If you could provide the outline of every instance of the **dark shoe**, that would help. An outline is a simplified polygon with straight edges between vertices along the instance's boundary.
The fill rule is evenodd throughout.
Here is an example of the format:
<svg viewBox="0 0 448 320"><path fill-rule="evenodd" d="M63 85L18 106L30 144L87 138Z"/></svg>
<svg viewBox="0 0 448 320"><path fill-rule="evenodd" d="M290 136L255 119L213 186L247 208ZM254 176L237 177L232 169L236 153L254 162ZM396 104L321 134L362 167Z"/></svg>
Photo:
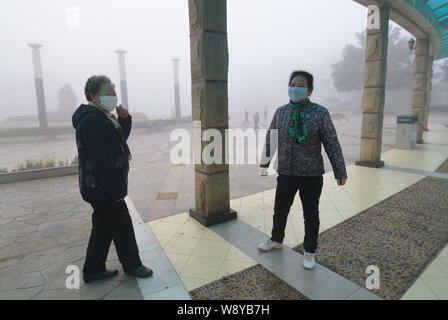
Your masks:
<svg viewBox="0 0 448 320"><path fill-rule="evenodd" d="M83 274L83 279L85 283L89 283L96 280L104 279L116 276L117 274L118 276L118 270L107 270L103 272L95 274Z"/></svg>
<svg viewBox="0 0 448 320"><path fill-rule="evenodd" d="M149 277L153 274L153 270L144 266L145 265L140 265L140 266L134 269L127 271L125 271L126 274L140 278L145 278Z"/></svg>

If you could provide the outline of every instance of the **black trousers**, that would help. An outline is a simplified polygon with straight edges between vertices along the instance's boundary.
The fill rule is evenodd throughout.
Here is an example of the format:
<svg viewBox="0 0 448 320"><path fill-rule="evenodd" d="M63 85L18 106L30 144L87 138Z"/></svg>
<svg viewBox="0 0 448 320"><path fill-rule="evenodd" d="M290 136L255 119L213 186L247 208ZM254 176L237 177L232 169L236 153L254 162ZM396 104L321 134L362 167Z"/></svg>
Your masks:
<svg viewBox="0 0 448 320"><path fill-rule="evenodd" d="M319 230L319 212L318 207L323 185L323 176L310 177L302 176L279 175L277 178L277 185L275 199L273 222L273 226L271 240L282 243L285 236L285 229L287 222L287 218L297 192L298 190L302 205L305 228L304 247L305 252L315 253L318 242L317 242Z"/></svg>
<svg viewBox="0 0 448 320"><path fill-rule="evenodd" d="M83 269L83 273L90 274L100 273L106 270L106 261L112 239L115 245L118 257L123 267L124 271L128 271L141 265L138 248L130 215L125 200L106 203L108 204L100 206L91 205L94 210L92 217L92 229L88 245L86 258Z"/></svg>

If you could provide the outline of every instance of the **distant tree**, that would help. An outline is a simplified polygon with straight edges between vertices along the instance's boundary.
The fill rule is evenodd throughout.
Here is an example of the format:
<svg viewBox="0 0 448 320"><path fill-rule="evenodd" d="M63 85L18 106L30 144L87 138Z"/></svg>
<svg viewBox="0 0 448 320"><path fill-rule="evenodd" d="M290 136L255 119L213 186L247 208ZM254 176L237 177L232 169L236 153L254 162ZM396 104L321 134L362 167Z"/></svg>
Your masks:
<svg viewBox="0 0 448 320"><path fill-rule="evenodd" d="M412 89L413 62L413 55L410 51L408 45L408 39L401 36L401 28L390 25L389 30L388 58L387 65L387 71L386 88L391 90ZM364 83L365 53L366 41L366 30L355 34L358 40L357 46L352 44L346 45L343 52L343 60L332 65L333 70L331 74L333 78L336 89L340 91L362 90Z"/></svg>
<svg viewBox="0 0 448 320"><path fill-rule="evenodd" d="M440 83L444 83L448 82L448 59L444 59L443 63L440 66L441 71L440 71L439 75Z"/></svg>
<svg viewBox="0 0 448 320"><path fill-rule="evenodd" d="M442 59L444 60L440 60L434 61L433 68L433 72L434 70L432 81L433 89L436 90L441 90L446 91L446 90L448 83L448 59Z"/></svg>

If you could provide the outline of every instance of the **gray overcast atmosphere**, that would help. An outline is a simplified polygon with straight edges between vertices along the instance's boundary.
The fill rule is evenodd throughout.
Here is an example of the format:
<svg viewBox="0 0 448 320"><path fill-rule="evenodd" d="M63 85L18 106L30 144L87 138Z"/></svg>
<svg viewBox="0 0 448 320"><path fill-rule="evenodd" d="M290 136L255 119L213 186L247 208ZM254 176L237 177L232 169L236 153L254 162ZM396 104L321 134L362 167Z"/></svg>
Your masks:
<svg viewBox="0 0 448 320"><path fill-rule="evenodd" d="M0 0L0 38L2 42L0 65L0 85L1 109L0 120L11 116L37 113L31 50L26 43L42 43L41 56L47 111L55 111L57 107L56 91L68 82L77 96L77 105L86 101L83 90L86 79L92 74L105 74L111 77L120 96L119 83L117 49L127 50L126 61L130 112L142 112L151 118L166 118L171 116L170 108L174 108L172 57L180 58L180 87L182 115L191 114L188 0L147 1L63 0ZM344 46L350 43L356 44L355 32L361 32L366 26L366 8L351 0L227 0L228 22L229 68L229 112L240 112L245 108L262 111L266 105L271 111L287 101L287 82L290 72L296 69L306 69L315 75L315 90L313 98L317 102L331 94L329 90L331 64L341 60ZM71 28L69 24L73 19L72 6L79 10L79 28Z"/></svg>

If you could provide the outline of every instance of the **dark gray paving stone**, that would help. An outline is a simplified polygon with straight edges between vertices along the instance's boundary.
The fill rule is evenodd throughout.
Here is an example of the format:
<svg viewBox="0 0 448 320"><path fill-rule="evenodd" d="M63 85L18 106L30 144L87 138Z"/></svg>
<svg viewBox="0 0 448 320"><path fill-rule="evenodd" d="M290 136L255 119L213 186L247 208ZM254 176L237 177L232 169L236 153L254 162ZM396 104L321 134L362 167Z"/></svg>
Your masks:
<svg viewBox="0 0 448 320"><path fill-rule="evenodd" d="M12 222L5 225L0 226L0 232L4 238L7 238L21 236L34 232L38 230L38 226L29 225L23 222Z"/></svg>
<svg viewBox="0 0 448 320"><path fill-rule="evenodd" d="M72 262L77 261L83 258L85 258L87 249L87 245L83 243L83 245L76 246L68 248L57 256L57 261L61 263L68 262Z"/></svg>
<svg viewBox="0 0 448 320"><path fill-rule="evenodd" d="M21 289L14 290L8 291L0 291L0 300L28 300L30 299L42 291L42 287L35 287L37 288Z"/></svg>
<svg viewBox="0 0 448 320"><path fill-rule="evenodd" d="M368 290L362 288L358 290L353 294L348 297L347 300L382 300L382 299L373 293L368 291Z"/></svg>
<svg viewBox="0 0 448 320"><path fill-rule="evenodd" d="M37 272L54 265L56 258L53 256L45 255L33 254L25 257L18 262L11 265L9 268L13 269L21 273L36 271Z"/></svg>
<svg viewBox="0 0 448 320"><path fill-rule="evenodd" d="M144 298L146 300L191 300L191 296L190 295L183 285L179 285L179 286L174 287L154 293L149 295L145 295Z"/></svg>
<svg viewBox="0 0 448 320"><path fill-rule="evenodd" d="M183 284L179 277L177 273L164 253L163 249L160 248L149 251L146 251L140 254L143 264L155 271L151 277L142 279L138 278L137 280L141 289L142 296L145 296L170 288Z"/></svg>
<svg viewBox="0 0 448 320"><path fill-rule="evenodd" d="M95 300L102 299L110 293L122 283L121 281L116 281L108 279L98 280L85 285L79 289L80 296L81 294L81 299L86 300Z"/></svg>
<svg viewBox="0 0 448 320"><path fill-rule="evenodd" d="M134 278L126 281L123 281L120 285L111 292L104 297L104 300L142 300L144 296L142 296L136 279Z"/></svg>
<svg viewBox="0 0 448 320"><path fill-rule="evenodd" d="M32 297L32 300L81 300L81 295L79 291L80 290L73 289L75 290L62 289L60 290L44 290L42 291L38 294Z"/></svg>
<svg viewBox="0 0 448 320"><path fill-rule="evenodd" d="M17 289L24 289L34 287L41 286L45 284L45 280L39 272L28 272L30 273L18 274L8 277L0 285L0 291L7 291Z"/></svg>
<svg viewBox="0 0 448 320"><path fill-rule="evenodd" d="M210 229L234 245L237 246L244 243L266 236L264 233L253 227L243 222L239 219L236 219L210 227Z"/></svg>

